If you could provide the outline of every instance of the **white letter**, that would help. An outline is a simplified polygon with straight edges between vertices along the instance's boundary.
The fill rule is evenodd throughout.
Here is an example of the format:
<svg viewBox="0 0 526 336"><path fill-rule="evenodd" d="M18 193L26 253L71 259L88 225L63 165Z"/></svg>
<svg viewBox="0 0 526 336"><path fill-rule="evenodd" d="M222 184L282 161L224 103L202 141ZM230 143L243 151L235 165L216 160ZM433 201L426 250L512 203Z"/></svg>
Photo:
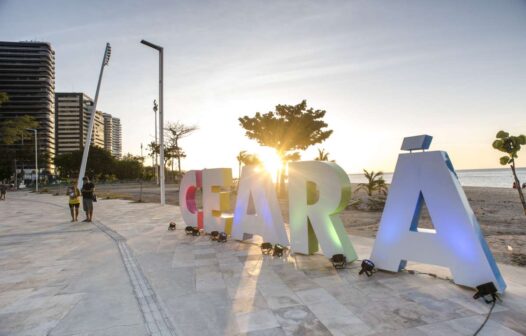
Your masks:
<svg viewBox="0 0 526 336"><path fill-rule="evenodd" d="M180 184L179 193L179 204L182 217L187 226L198 227L199 229L203 229L203 213L197 208L196 193L197 189L201 187L202 183L202 172L199 170L193 170L187 172L183 177Z"/></svg>
<svg viewBox="0 0 526 336"><path fill-rule="evenodd" d="M231 233L232 219L232 215L225 214L231 211L230 202L230 198L232 182L232 173L230 168L217 168L215 169L205 169L202 174L203 196L204 229L206 232L217 231L223 231L229 234ZM227 188L227 191L222 190Z"/></svg>
<svg viewBox="0 0 526 336"><path fill-rule="evenodd" d="M318 250L318 239L324 254L329 257L336 254L344 254L348 261L356 260L357 256L341 220L338 214L346 207L351 196L351 186L348 177L344 170L335 163L318 161L305 161L289 163L289 194L291 245L293 251L305 254L312 254Z"/></svg>
<svg viewBox="0 0 526 336"><path fill-rule="evenodd" d="M503 292L506 286L480 229L479 225L466 197L446 152L433 151L416 153L400 154L395 171L371 257L378 268L395 272L404 268L407 260L444 266L449 268L457 284L473 287L492 281L499 291ZM421 206L425 202L436 231L430 230L418 229L418 222Z"/></svg>
<svg viewBox="0 0 526 336"><path fill-rule="evenodd" d="M286 233L275 190L269 173L254 166L244 166L239 183L238 193L234 215L234 220L232 232L232 237L239 240L246 239L243 234L257 234L262 236L265 242L276 243L286 246L288 245L288 238ZM255 210L255 214L248 214L249 200L252 198Z"/></svg>

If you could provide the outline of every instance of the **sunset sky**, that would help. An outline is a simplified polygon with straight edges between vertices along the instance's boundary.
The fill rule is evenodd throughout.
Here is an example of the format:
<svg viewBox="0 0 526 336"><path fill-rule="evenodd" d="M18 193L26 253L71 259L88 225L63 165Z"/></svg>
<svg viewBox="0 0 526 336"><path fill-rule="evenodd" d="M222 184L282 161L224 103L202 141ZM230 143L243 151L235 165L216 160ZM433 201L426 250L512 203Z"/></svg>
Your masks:
<svg viewBox="0 0 526 336"><path fill-rule="evenodd" d="M273 110L276 104L296 104L305 98L309 106L328 111L325 119L334 133L327 141L304 152L302 159L314 159L317 148L323 148L348 172L360 172L363 168L393 171L403 136L429 134L434 137L431 149L447 150L457 169L498 167L499 153L490 147L498 129L505 129L513 134L526 133L526 1L244 1L44 1L0 0L0 40L11 41L33 40L50 42L56 53L56 91L84 92L93 97L105 43L112 44L112 57L104 76L98 109L120 118L123 126L123 151L140 155L140 145L153 141L154 129L153 99L157 98L158 57L155 51L140 44L142 38L165 47L165 120L198 125L200 129L181 143L188 156L182 169L232 167L237 175L236 156L241 149L257 153L259 145L245 137L237 119L242 116ZM519 166L526 166L526 151L519 160Z"/></svg>

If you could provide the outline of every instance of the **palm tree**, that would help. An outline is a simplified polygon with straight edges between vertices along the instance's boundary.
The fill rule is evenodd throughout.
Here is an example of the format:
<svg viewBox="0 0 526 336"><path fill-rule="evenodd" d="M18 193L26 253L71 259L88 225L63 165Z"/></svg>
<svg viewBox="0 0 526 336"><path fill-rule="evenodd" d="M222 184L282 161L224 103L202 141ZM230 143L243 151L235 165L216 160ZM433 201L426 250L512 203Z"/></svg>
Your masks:
<svg viewBox="0 0 526 336"><path fill-rule="evenodd" d="M318 148L318 156L314 159L317 161L329 161L329 153L324 150L326 149L322 149Z"/></svg>
<svg viewBox="0 0 526 336"><path fill-rule="evenodd" d="M387 194L387 186L383 177L383 172L380 171L376 172L373 171L369 172L364 169L364 175L367 179L367 183L363 183L359 184L356 190L365 190L368 196L372 196L374 192L376 192L385 195Z"/></svg>
<svg viewBox="0 0 526 336"><path fill-rule="evenodd" d="M240 177L241 173L241 169L242 165L246 159L248 154L247 153L244 149L243 151L240 151L236 158L238 162L238 177Z"/></svg>

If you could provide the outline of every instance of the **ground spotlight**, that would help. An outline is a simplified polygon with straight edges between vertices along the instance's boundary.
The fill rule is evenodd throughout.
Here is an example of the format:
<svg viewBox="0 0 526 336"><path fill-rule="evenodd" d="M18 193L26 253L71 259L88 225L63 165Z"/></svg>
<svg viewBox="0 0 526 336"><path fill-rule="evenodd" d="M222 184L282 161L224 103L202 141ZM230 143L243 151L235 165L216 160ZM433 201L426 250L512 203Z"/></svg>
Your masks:
<svg viewBox="0 0 526 336"><path fill-rule="evenodd" d="M267 254L268 256L272 250L272 244L268 242L265 242L261 244L261 248L262 254Z"/></svg>
<svg viewBox="0 0 526 336"><path fill-rule="evenodd" d="M212 231L210 234L211 237L210 238L211 240L216 241L217 241L219 236L219 232L217 231Z"/></svg>
<svg viewBox="0 0 526 336"><path fill-rule="evenodd" d="M371 260L365 259L364 259L361 264L361 269L359 273L359 275L363 274L364 273L369 277L373 275L375 265L374 264Z"/></svg>
<svg viewBox="0 0 526 336"><path fill-rule="evenodd" d="M176 223L174 222L170 222L168 228L168 230L176 230Z"/></svg>
<svg viewBox="0 0 526 336"><path fill-rule="evenodd" d="M341 254L334 254L330 260L335 268L337 269L341 269L345 268L347 261L345 255Z"/></svg>
<svg viewBox="0 0 526 336"><path fill-rule="evenodd" d="M222 233L219 233L217 240L218 242L222 242L223 243L227 242L227 234L224 232L220 232Z"/></svg>
<svg viewBox="0 0 526 336"><path fill-rule="evenodd" d="M282 257L285 247L283 245L279 244L275 244L274 247L273 252L273 256Z"/></svg>
<svg viewBox="0 0 526 336"><path fill-rule="evenodd" d="M476 287L477 291L472 298L477 299L482 297L487 304L493 303L497 298L497 290L493 282L490 282L483 284ZM491 299L487 298L491 296Z"/></svg>
<svg viewBox="0 0 526 336"><path fill-rule="evenodd" d="M187 226L186 225L185 230L186 235L192 235L193 233L193 229L195 229L191 226Z"/></svg>
<svg viewBox="0 0 526 336"><path fill-rule="evenodd" d="M200 230L197 228L192 228L192 236L200 236Z"/></svg>

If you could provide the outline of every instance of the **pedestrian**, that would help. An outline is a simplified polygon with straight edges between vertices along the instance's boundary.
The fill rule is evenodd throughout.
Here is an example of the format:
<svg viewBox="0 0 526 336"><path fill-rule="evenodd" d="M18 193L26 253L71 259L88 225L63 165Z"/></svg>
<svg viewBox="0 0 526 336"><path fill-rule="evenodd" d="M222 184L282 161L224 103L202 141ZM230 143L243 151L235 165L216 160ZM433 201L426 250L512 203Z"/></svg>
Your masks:
<svg viewBox="0 0 526 336"><path fill-rule="evenodd" d="M91 182L90 181L88 177L84 176L83 179L83 185L81 190L83 202L83 209L86 213L86 219L82 222L90 222L92 221L93 213L93 207L94 193L95 185Z"/></svg>
<svg viewBox="0 0 526 336"><path fill-rule="evenodd" d="M71 222L75 222L78 221L78 217L80 204L80 192L77 187L76 185L76 181L72 180L70 185L67 189L67 194L69 198L69 206L72 219Z"/></svg>
<svg viewBox="0 0 526 336"><path fill-rule="evenodd" d="M6 198L7 187L4 183L0 184L0 200L5 200Z"/></svg>

